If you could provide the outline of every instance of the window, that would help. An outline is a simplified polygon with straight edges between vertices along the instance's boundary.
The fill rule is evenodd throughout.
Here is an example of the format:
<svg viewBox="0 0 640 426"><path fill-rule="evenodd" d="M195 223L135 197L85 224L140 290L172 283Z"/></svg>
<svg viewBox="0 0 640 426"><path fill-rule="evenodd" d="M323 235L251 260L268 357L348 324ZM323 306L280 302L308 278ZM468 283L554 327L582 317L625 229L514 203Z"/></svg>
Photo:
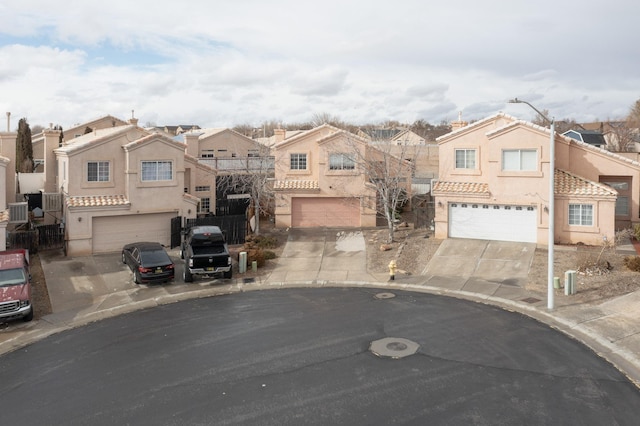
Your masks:
<svg viewBox="0 0 640 426"><path fill-rule="evenodd" d="M195 189L196 192L206 192L210 191L210 186L196 186Z"/></svg>
<svg viewBox="0 0 640 426"><path fill-rule="evenodd" d="M330 154L329 163L329 170L355 170L355 163L353 159L349 155L342 153L337 153L333 154Z"/></svg>
<svg viewBox="0 0 640 426"><path fill-rule="evenodd" d="M537 150L502 150L502 171L537 171Z"/></svg>
<svg viewBox="0 0 640 426"><path fill-rule="evenodd" d="M109 182L109 161L90 161L87 165L87 177L89 182Z"/></svg>
<svg viewBox="0 0 640 426"><path fill-rule="evenodd" d="M455 169L476 169L476 149L455 149Z"/></svg>
<svg viewBox="0 0 640 426"><path fill-rule="evenodd" d="M307 158L306 154L295 153L291 153L290 156L290 169L293 170L306 170L307 168Z"/></svg>
<svg viewBox="0 0 640 426"><path fill-rule="evenodd" d="M569 204L569 225L592 226L593 224L593 205L587 204Z"/></svg>
<svg viewBox="0 0 640 426"><path fill-rule="evenodd" d="M172 161L142 161L142 181L168 181L173 179L172 168Z"/></svg>
<svg viewBox="0 0 640 426"><path fill-rule="evenodd" d="M210 149L203 149L202 152L202 158L213 158L215 157L214 150Z"/></svg>
<svg viewBox="0 0 640 426"><path fill-rule="evenodd" d="M201 198L198 207L198 213L209 213L210 211L210 198L206 197L205 198Z"/></svg>

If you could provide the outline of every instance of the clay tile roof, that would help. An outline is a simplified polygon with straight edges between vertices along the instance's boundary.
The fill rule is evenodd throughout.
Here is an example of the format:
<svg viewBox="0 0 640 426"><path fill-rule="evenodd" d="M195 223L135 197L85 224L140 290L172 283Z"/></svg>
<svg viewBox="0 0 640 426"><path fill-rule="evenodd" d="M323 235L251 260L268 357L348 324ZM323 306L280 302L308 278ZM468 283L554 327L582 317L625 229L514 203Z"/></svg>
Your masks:
<svg viewBox="0 0 640 426"><path fill-rule="evenodd" d="M95 207L118 206L128 205L129 202L124 195L105 195L101 196L71 196L67 197L66 203L68 207Z"/></svg>
<svg viewBox="0 0 640 426"><path fill-rule="evenodd" d="M274 184L274 190L319 190L319 185L317 180L277 180Z"/></svg>
<svg viewBox="0 0 640 426"><path fill-rule="evenodd" d="M432 191L435 193L448 193L467 194L486 195L490 195L488 183L470 182L456 182L438 181L434 181Z"/></svg>
<svg viewBox="0 0 640 426"><path fill-rule="evenodd" d="M571 195L588 196L611 197L617 197L617 191L606 185L594 182L562 170L556 169L555 174L554 191L556 195Z"/></svg>

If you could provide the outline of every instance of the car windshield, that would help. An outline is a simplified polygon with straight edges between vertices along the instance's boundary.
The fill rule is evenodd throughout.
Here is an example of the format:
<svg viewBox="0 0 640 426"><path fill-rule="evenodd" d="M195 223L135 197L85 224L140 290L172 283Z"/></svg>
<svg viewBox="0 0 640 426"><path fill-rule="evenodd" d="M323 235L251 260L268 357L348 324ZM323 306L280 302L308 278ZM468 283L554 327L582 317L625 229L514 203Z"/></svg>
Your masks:
<svg viewBox="0 0 640 426"><path fill-rule="evenodd" d="M141 251L140 253L142 264L159 264L164 263L168 264L172 262L171 261L168 256L164 250L154 250L150 251Z"/></svg>
<svg viewBox="0 0 640 426"><path fill-rule="evenodd" d="M26 282L26 278L24 270L25 269L19 268L15 269L0 270L0 287L15 285L19 284L23 284Z"/></svg>

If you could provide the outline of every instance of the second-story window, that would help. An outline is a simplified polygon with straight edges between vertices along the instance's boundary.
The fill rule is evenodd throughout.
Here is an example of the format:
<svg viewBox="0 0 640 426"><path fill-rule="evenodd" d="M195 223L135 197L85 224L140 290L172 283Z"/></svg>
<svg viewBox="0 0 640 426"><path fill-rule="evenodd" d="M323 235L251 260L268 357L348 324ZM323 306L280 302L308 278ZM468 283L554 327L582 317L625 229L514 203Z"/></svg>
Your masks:
<svg viewBox="0 0 640 426"><path fill-rule="evenodd" d="M109 173L109 161L89 161L87 164L87 178L89 182L108 182L110 178Z"/></svg>
<svg viewBox="0 0 640 426"><path fill-rule="evenodd" d="M502 171L535 171L538 169L537 164L537 151L534 149L516 149L512 150L502 150Z"/></svg>
<svg viewBox="0 0 640 426"><path fill-rule="evenodd" d="M355 170L355 163L353 159L349 155L342 153L336 153L330 154L329 161L329 170Z"/></svg>
<svg viewBox="0 0 640 426"><path fill-rule="evenodd" d="M476 169L476 149L455 149L455 169Z"/></svg>
<svg viewBox="0 0 640 426"><path fill-rule="evenodd" d="M307 155L302 153L291 153L290 156L290 169L293 170L306 170L307 168Z"/></svg>
<svg viewBox="0 0 640 426"><path fill-rule="evenodd" d="M173 179L172 166L172 161L142 161L142 181L169 181Z"/></svg>

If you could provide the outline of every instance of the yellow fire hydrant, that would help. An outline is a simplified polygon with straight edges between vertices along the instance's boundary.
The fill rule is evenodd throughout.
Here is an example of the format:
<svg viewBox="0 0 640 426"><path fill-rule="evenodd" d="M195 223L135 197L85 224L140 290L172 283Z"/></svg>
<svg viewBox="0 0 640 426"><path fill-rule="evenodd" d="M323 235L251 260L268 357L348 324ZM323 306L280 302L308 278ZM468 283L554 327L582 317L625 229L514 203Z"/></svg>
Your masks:
<svg viewBox="0 0 640 426"><path fill-rule="evenodd" d="M388 267L389 269L390 280L395 280L395 275L397 268L396 262L395 260L391 260L389 263Z"/></svg>

